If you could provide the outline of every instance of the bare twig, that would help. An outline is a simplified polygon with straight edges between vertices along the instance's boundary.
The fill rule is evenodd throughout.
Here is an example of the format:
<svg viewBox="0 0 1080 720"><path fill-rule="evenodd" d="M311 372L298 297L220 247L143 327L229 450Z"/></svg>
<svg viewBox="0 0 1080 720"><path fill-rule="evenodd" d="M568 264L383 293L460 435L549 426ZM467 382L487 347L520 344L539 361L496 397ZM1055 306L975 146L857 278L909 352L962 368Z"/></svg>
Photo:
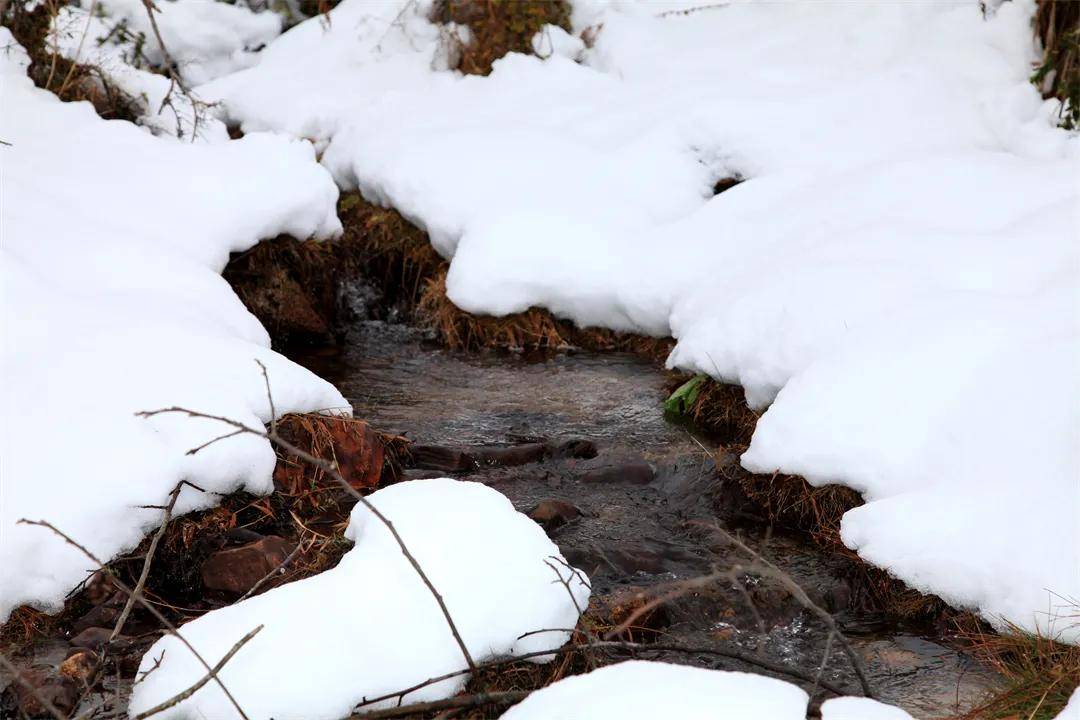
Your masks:
<svg viewBox="0 0 1080 720"><path fill-rule="evenodd" d="M512 705L524 700L530 693L526 691L506 691L454 696L446 699L420 703L374 711L365 714L349 716L346 720L379 720L409 716L415 714L461 708L481 707L487 705Z"/></svg>
<svg viewBox="0 0 1080 720"><path fill-rule="evenodd" d="M179 495L185 483L181 481L174 487L169 496L169 500L163 511L163 517L158 530L152 538L145 557L140 575L133 591L128 597L120 615L108 639L109 645L120 635L137 599L141 596L147 580L152 560L158 545L166 530Z"/></svg>
<svg viewBox="0 0 1080 720"><path fill-rule="evenodd" d="M748 546L739 539L716 524L706 526L719 534L753 559L757 565L754 571L759 574L770 577L778 582L805 608L822 621L841 646L859 680L863 692L866 697L873 698L873 693L861 659L849 642L840 631L832 615L811 600L802 587L787 574L759 553Z"/></svg>
<svg viewBox="0 0 1080 720"><path fill-rule="evenodd" d="M307 551L303 547L303 543L298 543L296 547L290 553L279 565L268 573L258 581L245 593L235 602L239 603L255 594L262 586L274 577L281 574L289 565L302 551Z"/></svg>
<svg viewBox="0 0 1080 720"><path fill-rule="evenodd" d="M596 641L587 645L588 649L619 650L637 653L644 652L663 652L694 655L705 655L733 660L807 683L814 683L816 678L812 673L764 659L754 654L731 648L711 647L688 647L674 644L640 643L625 641ZM475 668L464 668L427 679L404 689L372 698L366 698L354 707L358 709L389 700L402 701L404 697L425 687L480 670L501 667L525 660L554 656L578 650L579 646L565 646L552 650L533 651L478 664ZM848 695L848 691L821 678L818 686L838 696ZM541 632L569 631L564 629L546 629L523 634L522 637Z"/></svg>
<svg viewBox="0 0 1080 720"><path fill-rule="evenodd" d="M136 599L151 615L186 647L204 668L212 674L215 681L243 719L248 720L247 716L233 696L200 653L193 646L178 630L175 625L158 610L156 606L140 594ZM43 527L52 531L78 550L89 559L100 569L111 576L113 584L122 592L130 596L135 592L119 579L106 565L84 546L50 523L44 520L32 521L24 518L17 521L21 524Z"/></svg>
<svg viewBox="0 0 1080 720"><path fill-rule="evenodd" d="M444 600L404 541L393 524L377 507L350 485L340 472L336 463L319 458L290 443L275 432L253 428L233 419L176 406L154 410L135 413L137 417L150 418L164 414L183 414L191 417L218 421L239 431L269 440L273 444L321 470L332 478L371 513L388 529L399 548L437 603L458 646L468 666L472 668L476 666ZM260 364L264 377L268 374L265 367Z"/></svg>
<svg viewBox="0 0 1080 720"><path fill-rule="evenodd" d="M192 695L214 678L241 648L265 627L260 624L234 644L231 648L211 670L190 687L159 704L135 716L132 720L142 720L159 713L183 701Z"/></svg>

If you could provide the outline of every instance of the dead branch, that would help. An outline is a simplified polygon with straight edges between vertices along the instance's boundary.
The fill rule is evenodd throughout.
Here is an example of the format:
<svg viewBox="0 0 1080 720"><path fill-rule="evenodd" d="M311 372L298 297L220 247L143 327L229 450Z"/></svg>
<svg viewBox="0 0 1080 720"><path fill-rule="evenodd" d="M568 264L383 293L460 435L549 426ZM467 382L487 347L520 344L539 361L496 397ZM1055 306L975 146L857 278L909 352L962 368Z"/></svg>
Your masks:
<svg viewBox="0 0 1080 720"><path fill-rule="evenodd" d="M749 556L753 562L750 566L737 565L729 569L715 572L675 583L669 591L651 600L633 612L615 628L604 635L605 639L610 640L626 631L641 617L661 605L684 596L697 589L709 586L724 579L730 580L741 574L754 574L773 579L780 583L792 597L824 623L833 637L839 641L859 681L863 694L867 697L874 698L862 661L838 628L832 615L812 601L802 588L788 575L762 555L717 525L695 522L699 525L719 534ZM819 678L810 675L808 680L816 685L823 685Z"/></svg>
<svg viewBox="0 0 1080 720"><path fill-rule="evenodd" d="M132 593L127 599L120 615L106 643L111 644L120 635L137 599L141 596L149 574L150 566L158 545L166 530L174 508L185 482L181 481L174 487L169 496L169 500L163 511L163 518L157 531L152 538L143 562L142 570Z"/></svg>
<svg viewBox="0 0 1080 720"><path fill-rule="evenodd" d="M231 648L211 670L190 687L148 710L136 715L132 720L142 720L159 713L183 701L192 695L214 678L243 646L262 630L264 626L260 624L234 644Z"/></svg>
<svg viewBox="0 0 1080 720"><path fill-rule="evenodd" d="M767 559L717 524L708 526L752 558L756 562L752 572L772 578L778 582L805 608L823 622L841 646L859 680L864 695L869 698L873 698L873 693L861 659L849 642L840 631L832 615L812 601L800 585L786 573Z"/></svg>
<svg viewBox="0 0 1080 720"><path fill-rule="evenodd" d="M337 464L314 456L289 442L273 431L253 428L233 419L174 406L157 410L137 412L136 416L146 418L164 414L184 414L190 417L217 421L244 433L264 438L289 453L320 469L332 478L371 513L388 529L399 548L437 603L458 646L469 668L476 666L444 600L402 538L391 521L373 504L348 483L338 470ZM269 394L269 382L266 367L259 363ZM209 445L205 443L200 449Z"/></svg>
<svg viewBox="0 0 1080 720"><path fill-rule="evenodd" d="M446 699L420 703L375 711L365 714L349 716L346 720L378 720L403 717L419 713L424 713L451 709L470 708L488 705L512 705L524 700L530 693L526 691L506 691L454 696Z"/></svg>
<svg viewBox="0 0 1080 720"><path fill-rule="evenodd" d="M243 720L249 720L247 716L231 693L203 657L179 631L174 624L159 611L155 605L146 599L144 595L139 595L136 600L160 623L187 648L205 669L213 675L213 679L218 685L240 715ZM83 545L79 543L47 521L42 520L34 521L23 518L17 522L23 524L44 527L56 534L78 550L99 568L110 576L114 585L122 592L129 596L134 595L134 591L121 581L112 570Z"/></svg>

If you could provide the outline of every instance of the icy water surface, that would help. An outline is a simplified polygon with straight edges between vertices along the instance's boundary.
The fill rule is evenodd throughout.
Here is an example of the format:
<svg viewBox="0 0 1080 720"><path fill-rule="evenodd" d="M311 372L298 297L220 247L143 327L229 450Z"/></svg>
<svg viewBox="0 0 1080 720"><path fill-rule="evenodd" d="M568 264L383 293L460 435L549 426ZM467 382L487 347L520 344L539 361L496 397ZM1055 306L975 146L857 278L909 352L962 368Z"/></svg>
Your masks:
<svg viewBox="0 0 1080 720"><path fill-rule="evenodd" d="M291 354L294 358L334 384L349 398L357 415L383 430L400 433L419 443L463 447L577 439L593 440L599 453L593 458L554 458L510 468L483 467L462 475L501 490L523 513L545 500L561 500L577 507L582 515L549 532L568 560L591 575L595 595L602 596L628 588L652 589L746 560L706 526L724 517L713 460L688 430L663 418L664 376L656 367L627 355L578 353L528 360L506 355L456 354L425 345L417 333L403 326L372 322L357 325L340 351ZM878 616L851 609L851 588L843 577L844 563L794 536L765 537L762 527L734 527L802 585L819 604L832 612L866 663L878 698L899 705L918 718L950 717L971 707L992 686L992 675L938 638L923 637L886 626ZM745 587L757 614L733 585L721 583L671 605L659 640L693 647L728 647L733 643L805 670L817 670L827 641L824 626L778 588L762 582ZM834 647L824 677L858 695L858 685L842 653ZM656 652L646 656L709 667L742 669L732 660Z"/></svg>

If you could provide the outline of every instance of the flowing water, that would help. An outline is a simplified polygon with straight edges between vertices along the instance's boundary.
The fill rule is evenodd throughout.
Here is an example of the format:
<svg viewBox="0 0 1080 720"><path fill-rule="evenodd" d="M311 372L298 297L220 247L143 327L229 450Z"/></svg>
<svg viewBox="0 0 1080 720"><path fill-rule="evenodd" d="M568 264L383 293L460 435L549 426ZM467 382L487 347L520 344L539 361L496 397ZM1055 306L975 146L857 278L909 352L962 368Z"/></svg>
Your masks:
<svg viewBox="0 0 1080 720"><path fill-rule="evenodd" d="M544 441L589 440L597 446L597 457L549 457L515 467L479 467L459 475L497 488L525 513L547 499L574 505L581 515L548 531L567 559L590 575L595 596L648 591L748 561L746 556L710 528L715 523L740 534L800 584L817 604L831 612L865 665L878 698L899 705L918 718L948 717L968 709L992 687L994 677L940 637L927 637L886 624L881 617L852 608L852 591L843 571L850 566L800 537L767 533L761 526L730 526L714 462L706 443L661 414L665 376L656 367L628 355L579 352L536 358L499 354L454 354L425 343L421 334L405 326L373 321L355 325L340 348L291 356L337 386L351 402L356 414L381 430L399 433L419 443L463 448ZM741 647L813 674L821 664L828 634L824 625L772 581L717 582L671 603L658 623L656 641L696 647ZM857 695L858 685L846 658L834 643L823 677ZM731 659L655 651L643 657L731 669L750 669Z"/></svg>

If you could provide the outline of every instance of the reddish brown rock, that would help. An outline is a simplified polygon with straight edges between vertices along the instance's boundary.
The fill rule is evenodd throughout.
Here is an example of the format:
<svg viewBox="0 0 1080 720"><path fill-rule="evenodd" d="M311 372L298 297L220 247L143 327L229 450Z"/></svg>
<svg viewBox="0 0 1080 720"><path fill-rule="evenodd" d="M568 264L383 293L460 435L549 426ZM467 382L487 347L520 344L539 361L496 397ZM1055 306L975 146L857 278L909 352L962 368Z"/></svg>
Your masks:
<svg viewBox="0 0 1080 720"><path fill-rule="evenodd" d="M108 640L111 634L111 629L102 627L88 627L77 634L68 641L74 647L96 650L103 646Z"/></svg>
<svg viewBox="0 0 1080 720"><path fill-rule="evenodd" d="M470 449L469 454L471 454L478 465L505 467L517 466L539 462L544 459L547 449L543 443L528 443L505 447L482 447Z"/></svg>
<svg viewBox="0 0 1080 720"><path fill-rule="evenodd" d="M278 432L285 439L310 455L335 461L342 477L356 490L369 490L378 487L383 478L384 466L390 466L392 476L397 465L393 461L387 463L387 446L394 441L373 430L366 422L345 417L313 415L287 415L278 422ZM291 499L293 505L300 504L303 511L317 510L325 505L334 504L334 499L343 491L336 479L299 457L286 453L281 453L274 472L274 482L279 494ZM391 482L396 477L388 477Z"/></svg>
<svg viewBox="0 0 1080 720"><path fill-rule="evenodd" d="M477 466L476 460L468 453L463 450L442 446L416 444L409 446L409 452L411 463L414 468L450 473L459 473L474 470Z"/></svg>
<svg viewBox="0 0 1080 720"><path fill-rule="evenodd" d="M527 515L549 532L558 528L582 514L581 510L576 506L566 501L557 499L548 499L540 502L528 511Z"/></svg>
<svg viewBox="0 0 1080 720"><path fill-rule="evenodd" d="M651 464L643 460L634 460L628 462L600 467L589 470L580 477L581 482L594 483L621 483L643 485L652 482L655 476L655 469Z"/></svg>
<svg viewBox="0 0 1080 720"><path fill-rule="evenodd" d="M208 589L236 595L244 594L263 578L280 566L292 551L294 546L283 538L276 536L268 536L260 540L238 547L221 550L210 555L201 567L201 575L204 586Z"/></svg>

